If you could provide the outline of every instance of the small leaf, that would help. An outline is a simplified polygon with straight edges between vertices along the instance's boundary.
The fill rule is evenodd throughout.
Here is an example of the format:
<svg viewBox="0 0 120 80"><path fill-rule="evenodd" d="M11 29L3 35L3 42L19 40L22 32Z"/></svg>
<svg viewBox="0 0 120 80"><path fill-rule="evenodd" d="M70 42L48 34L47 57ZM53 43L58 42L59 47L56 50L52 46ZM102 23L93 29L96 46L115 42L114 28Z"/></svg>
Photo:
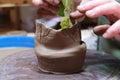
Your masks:
<svg viewBox="0 0 120 80"><path fill-rule="evenodd" d="M72 20L70 18L70 13L74 11L75 9L75 5L74 0L62 0L62 5L60 7L59 11L59 15L63 15L64 13L64 17L60 24L61 26L61 28L62 30L73 26Z"/></svg>
<svg viewBox="0 0 120 80"><path fill-rule="evenodd" d="M68 17L64 17L60 24L61 26L61 28L62 30L70 27L69 20L69 18Z"/></svg>
<svg viewBox="0 0 120 80"><path fill-rule="evenodd" d="M63 4L61 4L58 11L58 15L60 16L64 16L64 10L65 8Z"/></svg>
<svg viewBox="0 0 120 80"><path fill-rule="evenodd" d="M64 6L65 8L66 6L67 0L62 0L62 2Z"/></svg>

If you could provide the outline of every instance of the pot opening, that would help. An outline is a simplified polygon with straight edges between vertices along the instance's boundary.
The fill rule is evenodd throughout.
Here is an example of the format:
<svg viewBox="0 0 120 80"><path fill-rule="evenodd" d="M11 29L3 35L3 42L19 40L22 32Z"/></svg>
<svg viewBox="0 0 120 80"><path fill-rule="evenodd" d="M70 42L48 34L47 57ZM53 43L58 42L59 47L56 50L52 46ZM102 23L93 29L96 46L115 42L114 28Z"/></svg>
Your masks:
<svg viewBox="0 0 120 80"><path fill-rule="evenodd" d="M57 30L61 29L60 22L58 22L55 26L51 27L56 30Z"/></svg>
<svg viewBox="0 0 120 80"><path fill-rule="evenodd" d="M52 28L56 30L62 29L61 28L61 22L57 22L59 23L55 23L57 24L52 27ZM77 22L75 20L71 19L72 26L73 25Z"/></svg>

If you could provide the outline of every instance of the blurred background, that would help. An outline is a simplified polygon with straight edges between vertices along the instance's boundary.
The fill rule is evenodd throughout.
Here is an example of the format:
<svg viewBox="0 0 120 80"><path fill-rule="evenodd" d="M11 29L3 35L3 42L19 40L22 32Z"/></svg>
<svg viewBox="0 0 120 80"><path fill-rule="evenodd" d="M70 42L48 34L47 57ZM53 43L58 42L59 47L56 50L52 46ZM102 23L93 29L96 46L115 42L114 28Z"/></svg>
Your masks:
<svg viewBox="0 0 120 80"><path fill-rule="evenodd" d="M55 15L47 10L37 6L35 6L32 4L32 0L0 0L0 49L6 46L9 47L11 47L11 45L15 47L22 44L23 43L25 43L23 46L27 45L28 48L28 44L26 44L26 43L31 41L30 47L34 48L34 42L35 24L35 20L38 19L46 25L49 26L54 27L61 19L62 18ZM92 32L92 28L96 25L97 25L97 19L93 19L85 18L84 21L81 22L82 34L82 40L86 42L88 50L89 49L96 49L97 47L97 36ZM24 37L28 37L29 36L33 38L34 39L25 38ZM11 41L8 40L10 39ZM17 34L17 38L16 36ZM24 36L22 37L20 36ZM26 39L26 41L24 40ZM13 37L10 37L11 36ZM17 44L18 43L20 44Z"/></svg>
<svg viewBox="0 0 120 80"><path fill-rule="evenodd" d="M21 30L29 32L34 32L35 30L35 21L36 19L40 19L42 22L46 22L44 23L51 25L49 26L54 26L55 24L58 20L59 19L55 19L55 16L53 14L46 10L39 7L37 7L32 4L32 0L0 0L0 34L3 33L10 31L14 31L19 30L17 31ZM82 27L83 29L96 25L96 21L97 22L95 19L93 20L86 18L85 21L82 22Z"/></svg>

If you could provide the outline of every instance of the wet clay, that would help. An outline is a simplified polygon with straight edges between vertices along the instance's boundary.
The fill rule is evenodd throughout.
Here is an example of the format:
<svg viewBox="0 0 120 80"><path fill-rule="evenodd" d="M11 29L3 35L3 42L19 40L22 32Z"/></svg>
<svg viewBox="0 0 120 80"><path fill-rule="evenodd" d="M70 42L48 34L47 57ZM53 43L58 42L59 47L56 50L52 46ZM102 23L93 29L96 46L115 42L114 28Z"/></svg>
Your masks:
<svg viewBox="0 0 120 80"><path fill-rule="evenodd" d="M85 58L86 50L86 45L82 40L81 42L80 26L77 24L70 28L63 30L56 30L51 28L47 28L45 25L38 21L36 22L36 26L35 43L35 51L38 61L40 71L41 70L45 72L61 74L73 73L81 71L83 68Z"/></svg>

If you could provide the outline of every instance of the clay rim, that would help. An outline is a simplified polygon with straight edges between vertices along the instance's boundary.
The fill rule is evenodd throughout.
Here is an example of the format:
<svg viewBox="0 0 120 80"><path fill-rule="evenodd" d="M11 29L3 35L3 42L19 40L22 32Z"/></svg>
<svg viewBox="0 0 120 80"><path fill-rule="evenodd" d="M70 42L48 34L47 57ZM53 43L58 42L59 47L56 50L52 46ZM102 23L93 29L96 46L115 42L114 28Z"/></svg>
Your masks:
<svg viewBox="0 0 120 80"><path fill-rule="evenodd" d="M60 29L56 30L56 29L50 27L46 27L44 28L49 29L56 32L60 32L66 30L66 29L62 29L64 30ZM79 26L77 25L79 24L80 27L80 24L78 23L76 23L72 26L71 26L68 28L67 29L71 29L75 26ZM38 20L34 21L37 23L35 24L41 24L45 25L45 24Z"/></svg>

